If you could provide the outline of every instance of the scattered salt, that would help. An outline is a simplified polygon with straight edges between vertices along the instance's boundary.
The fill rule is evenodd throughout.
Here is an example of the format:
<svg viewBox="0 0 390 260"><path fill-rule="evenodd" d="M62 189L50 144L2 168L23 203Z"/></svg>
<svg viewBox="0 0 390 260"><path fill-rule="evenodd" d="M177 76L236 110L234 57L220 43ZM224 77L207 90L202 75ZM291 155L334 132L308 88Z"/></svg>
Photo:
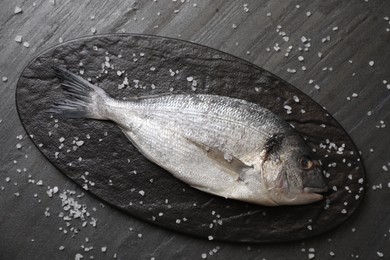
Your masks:
<svg viewBox="0 0 390 260"><path fill-rule="evenodd" d="M17 35L14 39L16 42L21 43L22 41L22 36L21 35Z"/></svg>
<svg viewBox="0 0 390 260"><path fill-rule="evenodd" d="M21 9L18 5L17 7L16 5L14 13L17 14L18 14L23 12L22 7Z"/></svg>
<svg viewBox="0 0 390 260"><path fill-rule="evenodd" d="M76 145L78 146L82 146L84 143L84 141L80 140L81 141L76 141Z"/></svg>

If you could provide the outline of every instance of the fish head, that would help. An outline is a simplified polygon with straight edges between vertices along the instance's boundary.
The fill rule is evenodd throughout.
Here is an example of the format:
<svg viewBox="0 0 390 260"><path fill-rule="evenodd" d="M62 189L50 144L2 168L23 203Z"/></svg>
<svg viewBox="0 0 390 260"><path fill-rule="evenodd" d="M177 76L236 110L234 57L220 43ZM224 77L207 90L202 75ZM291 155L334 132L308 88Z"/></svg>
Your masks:
<svg viewBox="0 0 390 260"><path fill-rule="evenodd" d="M322 192L326 192L328 189L319 161L315 159L311 150L302 137L297 134L288 135L282 134L273 137L262 152L262 177L267 189L269 197L277 205L296 205L312 203L323 199Z"/></svg>

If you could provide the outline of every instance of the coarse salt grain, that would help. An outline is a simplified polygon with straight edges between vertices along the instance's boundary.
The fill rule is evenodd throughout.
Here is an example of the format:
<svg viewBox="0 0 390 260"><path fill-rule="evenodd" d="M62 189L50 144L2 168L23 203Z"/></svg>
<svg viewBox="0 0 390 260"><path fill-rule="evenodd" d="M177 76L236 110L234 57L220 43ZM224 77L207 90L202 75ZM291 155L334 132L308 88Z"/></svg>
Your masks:
<svg viewBox="0 0 390 260"><path fill-rule="evenodd" d="M23 12L22 8L21 8L18 6L16 6L14 12L16 14L22 13Z"/></svg>
<svg viewBox="0 0 390 260"><path fill-rule="evenodd" d="M21 35L17 35L14 39L16 42L21 43L22 41L22 36Z"/></svg>

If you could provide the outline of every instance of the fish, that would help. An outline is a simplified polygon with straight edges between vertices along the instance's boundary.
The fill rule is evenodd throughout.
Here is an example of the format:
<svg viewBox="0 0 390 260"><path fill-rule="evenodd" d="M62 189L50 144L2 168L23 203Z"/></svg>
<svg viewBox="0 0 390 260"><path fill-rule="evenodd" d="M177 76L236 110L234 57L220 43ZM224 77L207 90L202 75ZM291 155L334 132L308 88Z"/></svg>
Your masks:
<svg viewBox="0 0 390 260"><path fill-rule="evenodd" d="M292 126L268 109L248 101L226 96L206 94L165 94L136 97L130 97L125 100L116 99L100 87L91 83L80 76L58 65L52 69L60 80L64 96L52 104L48 112L64 118L74 118L113 121L143 156L172 174L176 178L194 188L207 193L226 198L264 206L301 205L323 200L324 194L328 189L320 161L314 157L313 152L304 139Z"/></svg>

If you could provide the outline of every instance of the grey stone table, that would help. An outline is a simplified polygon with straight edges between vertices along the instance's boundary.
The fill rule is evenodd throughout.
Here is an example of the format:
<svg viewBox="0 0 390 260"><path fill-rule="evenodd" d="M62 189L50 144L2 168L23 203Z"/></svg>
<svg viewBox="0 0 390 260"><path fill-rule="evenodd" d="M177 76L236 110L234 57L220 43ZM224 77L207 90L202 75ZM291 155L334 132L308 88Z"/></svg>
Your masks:
<svg viewBox="0 0 390 260"><path fill-rule="evenodd" d="M390 118L390 72L389 68L390 50L390 3L384 0L370 1L235 1L118 1L114 4L104 1L83 1L50 1L6 1L0 12L0 196L0 254L2 259L146 259L289 259L332 259L373 259L390 257L389 240L390 224L388 200L390 196L390 136L387 124ZM348 132L361 152L367 171L367 189L366 196L357 214L336 229L316 237L295 242L276 244L239 244L203 240L163 229L128 216L85 192L51 165L35 147L27 136L18 118L14 99L17 81L24 67L42 51L60 42L87 35L123 32L142 33L185 39L221 50L242 58L268 70L293 84L328 110Z"/></svg>

